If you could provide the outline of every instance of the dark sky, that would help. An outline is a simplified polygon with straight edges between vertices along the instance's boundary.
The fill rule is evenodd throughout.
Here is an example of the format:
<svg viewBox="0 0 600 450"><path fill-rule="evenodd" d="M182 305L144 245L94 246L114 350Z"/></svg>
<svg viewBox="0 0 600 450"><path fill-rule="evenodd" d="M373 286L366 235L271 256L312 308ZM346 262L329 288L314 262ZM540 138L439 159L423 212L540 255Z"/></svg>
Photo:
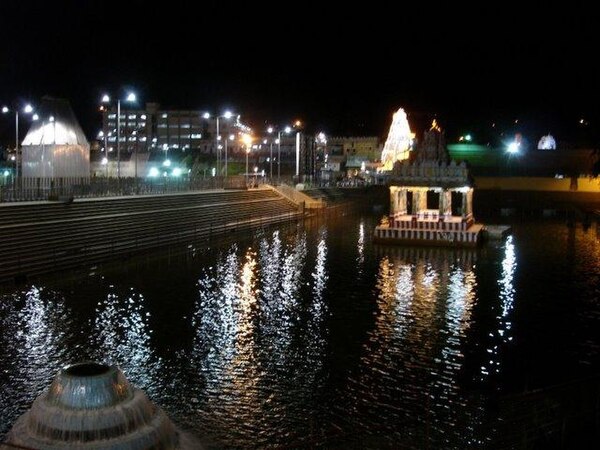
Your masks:
<svg viewBox="0 0 600 450"><path fill-rule="evenodd" d="M167 108L219 109L232 108L257 129L267 123L283 123L297 117L304 119L310 129L322 129L331 134L386 134L393 110L403 106L416 126L421 126L435 115L451 133L483 129L493 121L507 125L517 118L538 130L562 132L584 115L593 127L598 117L600 94L595 14L571 1L554 10L546 7L529 14L530 5L486 2L483 6L457 8L458 2L446 2L443 8L424 2L362 2L360 7L328 6L323 2L269 2L275 7L247 1L244 7L230 1L53 1L1 0L0 5L0 104L28 98L33 102L46 94L69 98L88 136L95 132L101 122L95 107L102 92L122 93L131 86L143 102L157 101ZM0 127L0 140L11 132L4 118Z"/></svg>

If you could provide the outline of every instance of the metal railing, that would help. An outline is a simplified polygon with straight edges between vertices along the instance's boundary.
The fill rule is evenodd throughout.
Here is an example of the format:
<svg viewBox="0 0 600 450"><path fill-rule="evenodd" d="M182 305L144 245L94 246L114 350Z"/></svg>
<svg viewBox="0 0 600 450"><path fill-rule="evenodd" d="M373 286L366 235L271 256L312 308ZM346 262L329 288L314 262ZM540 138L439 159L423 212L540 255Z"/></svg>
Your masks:
<svg viewBox="0 0 600 450"><path fill-rule="evenodd" d="M251 176L247 178L243 175L225 177L189 178L185 177L177 178L172 177L158 178L106 178L102 177L94 178L73 177L57 178L21 178L11 181L0 179L0 202L44 201L49 200L59 201L71 198L87 198L138 195L151 195L217 189L242 189L259 187L264 184L296 186L295 177L282 177L279 183L275 179L271 180L267 177ZM330 183L303 183L305 189L324 187L331 187ZM343 187L365 187L362 185L339 185Z"/></svg>
<svg viewBox="0 0 600 450"><path fill-rule="evenodd" d="M197 179L179 178L159 178L153 179L117 178L21 178L12 183L0 185L0 202L36 201L51 200L65 200L71 198L85 198L139 195L148 195L228 188L243 189L247 187L244 177L234 176L236 177L214 177Z"/></svg>

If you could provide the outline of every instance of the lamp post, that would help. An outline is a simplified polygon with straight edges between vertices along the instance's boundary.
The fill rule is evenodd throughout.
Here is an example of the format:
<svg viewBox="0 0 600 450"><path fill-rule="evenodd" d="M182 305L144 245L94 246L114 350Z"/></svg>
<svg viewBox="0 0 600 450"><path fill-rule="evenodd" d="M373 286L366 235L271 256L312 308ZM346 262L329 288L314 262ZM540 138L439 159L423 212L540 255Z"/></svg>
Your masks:
<svg viewBox="0 0 600 450"><path fill-rule="evenodd" d="M245 172L246 186L248 185L248 160L249 154L251 150L252 138L249 134L244 134L242 138L242 140L246 147L246 168Z"/></svg>
<svg viewBox="0 0 600 450"><path fill-rule="evenodd" d="M98 137L103 137L104 141L105 162L106 168L106 177L108 181L108 133L106 130L107 127L103 127L106 129L98 133Z"/></svg>
<svg viewBox="0 0 600 450"><path fill-rule="evenodd" d="M281 131L278 131L278 137L277 141L278 145L278 184L280 184L281 183L280 178L280 173L281 153ZM287 134L291 133L292 129L290 126L285 126L284 131Z"/></svg>
<svg viewBox="0 0 600 450"><path fill-rule="evenodd" d="M225 177L229 176L228 175L228 168L227 164L228 158L228 140L234 141L235 137L233 134L230 134L228 139L225 139Z"/></svg>
<svg viewBox="0 0 600 450"><path fill-rule="evenodd" d="M273 148L272 143L273 145L273 140L269 138L270 144L269 143L270 153L270 157L269 162L270 160L270 183L273 183ZM268 133L271 134L273 133L273 127L268 127L267 130Z"/></svg>
<svg viewBox="0 0 600 450"><path fill-rule="evenodd" d="M117 143L117 178L120 179L120 119L121 101L119 97L117 100L117 135L116 139ZM136 94L129 92L125 100L126 101L131 103L136 102ZM110 101L110 96L106 94L102 98L102 103L108 104ZM135 175L137 180L137 147L136 145L135 162Z"/></svg>
<svg viewBox="0 0 600 450"><path fill-rule="evenodd" d="M216 122L216 137L217 159L217 173L220 174L221 170L220 166L221 154L220 139L221 141L220 130L220 121L219 123L220 118L230 119L234 114L230 111L226 111L224 114L215 116ZM227 176L227 154L225 151L225 176ZM203 114L203 118L208 119L212 116L207 112Z"/></svg>
<svg viewBox="0 0 600 450"><path fill-rule="evenodd" d="M315 142L317 147L315 151L318 153L320 147L322 150L323 156L318 168L315 167L317 178L321 183L321 177L323 170L327 168L327 138L324 132L319 132L315 138Z"/></svg>
<svg viewBox="0 0 600 450"><path fill-rule="evenodd" d="M15 117L15 176L14 181L19 178L19 124L19 111L18 107L14 107ZM31 114L33 112L33 108L29 103L23 108L23 112L27 114ZM10 109L6 106L2 106L2 113L6 114L10 112ZM37 120L37 116L38 115L34 116L34 120Z"/></svg>

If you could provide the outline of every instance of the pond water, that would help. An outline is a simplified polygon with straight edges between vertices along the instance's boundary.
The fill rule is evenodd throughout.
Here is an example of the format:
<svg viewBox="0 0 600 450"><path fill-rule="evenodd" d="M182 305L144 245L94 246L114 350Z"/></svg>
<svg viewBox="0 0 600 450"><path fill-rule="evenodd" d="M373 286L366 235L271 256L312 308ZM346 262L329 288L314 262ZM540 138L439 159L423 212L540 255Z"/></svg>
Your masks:
<svg viewBox="0 0 600 450"><path fill-rule="evenodd" d="M42 277L22 287L3 285L0 290L0 439L50 382L58 369L69 363L90 359L118 364L132 383L141 388L181 427L195 433L208 448L245 447L298 448L312 446L420 447L455 448L484 445L493 439L497 413L489 405L492 398L529 389L543 388L598 373L600 348L595 334L600 321L600 242L597 230L546 222L515 224L513 236L475 250L416 248L373 244L370 237L378 218L360 214L313 220L197 246L147 255L92 268L83 273Z"/></svg>

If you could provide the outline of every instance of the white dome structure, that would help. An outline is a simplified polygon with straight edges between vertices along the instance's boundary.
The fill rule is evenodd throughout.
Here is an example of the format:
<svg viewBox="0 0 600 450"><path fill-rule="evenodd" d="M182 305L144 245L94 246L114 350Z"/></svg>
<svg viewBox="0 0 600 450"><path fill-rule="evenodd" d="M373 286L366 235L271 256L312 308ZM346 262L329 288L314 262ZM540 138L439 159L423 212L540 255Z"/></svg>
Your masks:
<svg viewBox="0 0 600 450"><path fill-rule="evenodd" d="M33 122L22 143L22 176L26 178L66 178L70 177L89 178L90 174L90 146L67 100L48 97L44 97L36 112L39 117L37 121Z"/></svg>

